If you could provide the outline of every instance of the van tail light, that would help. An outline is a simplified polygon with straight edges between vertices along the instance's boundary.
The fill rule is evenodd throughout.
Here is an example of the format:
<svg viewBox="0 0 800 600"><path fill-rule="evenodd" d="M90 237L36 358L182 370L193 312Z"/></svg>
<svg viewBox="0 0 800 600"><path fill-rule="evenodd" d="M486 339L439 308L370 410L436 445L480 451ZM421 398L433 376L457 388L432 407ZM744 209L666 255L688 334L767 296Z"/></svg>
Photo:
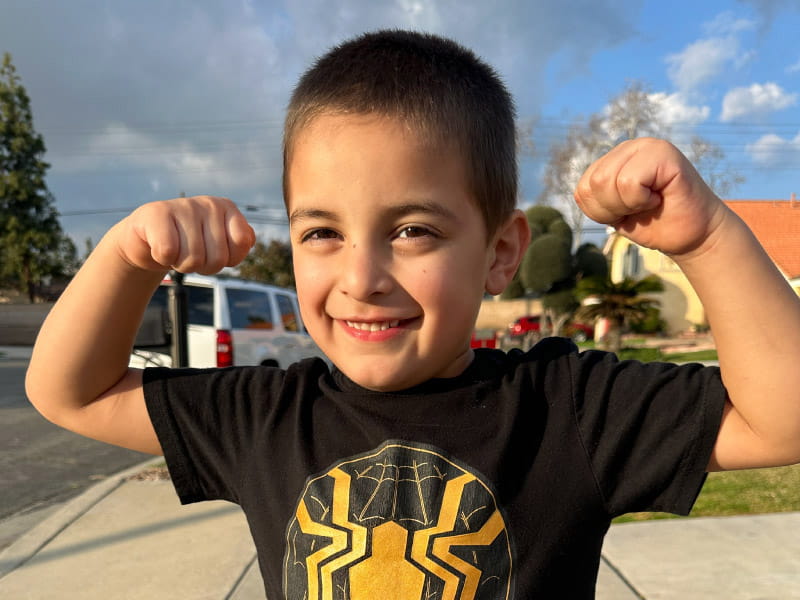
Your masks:
<svg viewBox="0 0 800 600"><path fill-rule="evenodd" d="M217 330L216 335L217 348L216 352L217 360L217 367L228 367L233 365L233 354L232 337L230 331L226 330Z"/></svg>

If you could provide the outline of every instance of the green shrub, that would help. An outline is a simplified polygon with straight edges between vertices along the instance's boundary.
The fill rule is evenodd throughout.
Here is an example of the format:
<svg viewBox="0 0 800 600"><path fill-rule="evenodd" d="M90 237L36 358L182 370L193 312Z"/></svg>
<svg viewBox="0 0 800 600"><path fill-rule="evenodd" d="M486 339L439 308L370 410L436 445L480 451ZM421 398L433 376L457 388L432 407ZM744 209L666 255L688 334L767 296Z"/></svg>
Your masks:
<svg viewBox="0 0 800 600"><path fill-rule="evenodd" d="M651 307L647 309L647 314L643 319L630 322L630 330L635 333L644 334L660 333L666 330L666 321L661 318L659 307Z"/></svg>

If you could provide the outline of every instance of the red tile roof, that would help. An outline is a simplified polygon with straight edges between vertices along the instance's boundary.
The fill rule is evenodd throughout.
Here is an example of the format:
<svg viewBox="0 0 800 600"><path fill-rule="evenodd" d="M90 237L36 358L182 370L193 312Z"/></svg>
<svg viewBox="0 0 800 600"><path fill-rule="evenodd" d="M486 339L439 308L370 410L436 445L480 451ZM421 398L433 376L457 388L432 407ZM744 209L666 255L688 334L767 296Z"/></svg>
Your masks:
<svg viewBox="0 0 800 600"><path fill-rule="evenodd" d="M794 199L790 200L729 200L724 202L746 222L772 259L789 279L800 277L800 201Z"/></svg>

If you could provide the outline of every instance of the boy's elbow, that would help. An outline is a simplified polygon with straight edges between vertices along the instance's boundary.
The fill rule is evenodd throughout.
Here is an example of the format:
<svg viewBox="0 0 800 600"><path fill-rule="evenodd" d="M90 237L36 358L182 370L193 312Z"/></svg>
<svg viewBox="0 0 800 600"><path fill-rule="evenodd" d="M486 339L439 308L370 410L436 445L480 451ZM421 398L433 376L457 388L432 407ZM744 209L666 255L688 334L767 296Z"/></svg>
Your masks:
<svg viewBox="0 0 800 600"><path fill-rule="evenodd" d="M55 417L52 403L47 401L50 395L43 385L41 378L33 366L29 366L25 379L25 390L27 398L32 405L43 417L52 422L57 423L57 418Z"/></svg>
<svg viewBox="0 0 800 600"><path fill-rule="evenodd" d="M62 427L66 427L69 420L70 405L67 397L68 393L63 386L61 390L54 389L52 378L47 377L47 373L31 365L26 372L25 389L28 400L37 411L47 420Z"/></svg>

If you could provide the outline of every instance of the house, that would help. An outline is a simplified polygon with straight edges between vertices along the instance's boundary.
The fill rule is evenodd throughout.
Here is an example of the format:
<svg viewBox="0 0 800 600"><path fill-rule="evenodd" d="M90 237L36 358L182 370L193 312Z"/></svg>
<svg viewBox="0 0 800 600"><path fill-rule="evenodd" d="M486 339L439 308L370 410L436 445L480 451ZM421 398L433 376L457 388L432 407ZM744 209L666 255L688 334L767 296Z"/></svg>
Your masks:
<svg viewBox="0 0 800 600"><path fill-rule="evenodd" d="M618 282L625 277L639 278L652 274L656 275L663 281L665 290L657 295L661 302L661 314L670 333L677 333L694 327L707 325L705 312L697 296L673 260L659 252L638 246L620 235L612 233L605 244L604 252L609 259L611 279ZM798 294L800 294L800 202L793 193L790 200L729 200L724 202L744 220L764 247L770 257Z"/></svg>

